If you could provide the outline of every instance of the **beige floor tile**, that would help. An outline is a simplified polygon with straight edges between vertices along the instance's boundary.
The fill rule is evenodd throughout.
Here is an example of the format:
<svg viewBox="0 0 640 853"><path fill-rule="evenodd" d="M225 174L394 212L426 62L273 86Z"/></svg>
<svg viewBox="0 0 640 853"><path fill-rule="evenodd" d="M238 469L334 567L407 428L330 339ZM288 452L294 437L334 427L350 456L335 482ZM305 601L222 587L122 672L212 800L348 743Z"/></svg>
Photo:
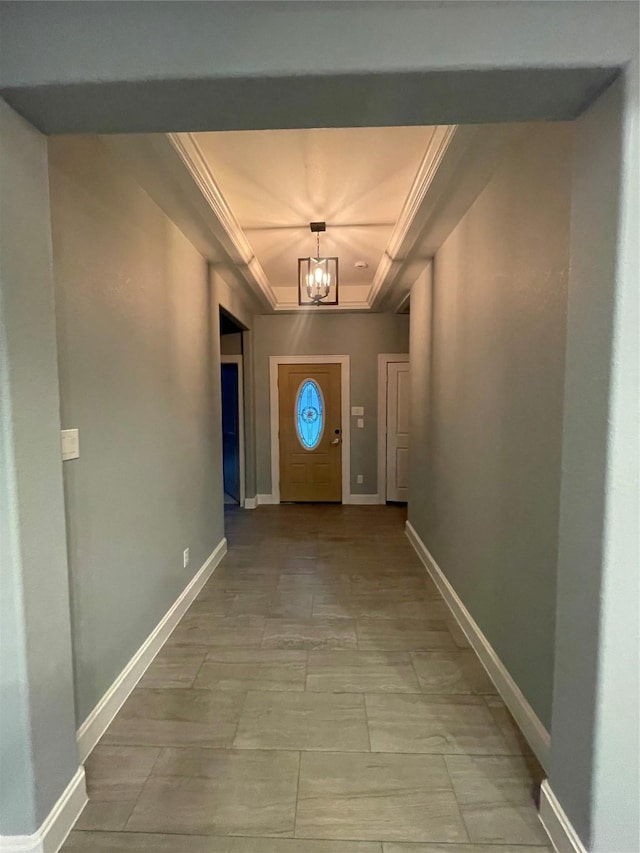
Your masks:
<svg viewBox="0 0 640 853"><path fill-rule="evenodd" d="M270 609L267 615L271 618L304 619L312 618L313 592L304 589L295 591L286 591L280 590L275 592L273 598Z"/></svg>
<svg viewBox="0 0 640 853"><path fill-rule="evenodd" d="M135 798L127 802L88 802L82 812L75 826L79 830L119 831L124 830L128 819L135 805Z"/></svg>
<svg viewBox="0 0 640 853"><path fill-rule="evenodd" d="M234 747L246 749L342 750L347 751L361 751L370 749L364 703L362 695L323 693L270 693L250 692L247 696L234 740Z"/></svg>
<svg viewBox="0 0 640 853"><path fill-rule="evenodd" d="M417 619L447 621L451 616L451 612L444 601L440 599L411 600L397 602L394 606L397 617L403 619Z"/></svg>
<svg viewBox="0 0 640 853"><path fill-rule="evenodd" d="M62 850L77 853L381 853L497 853L545 853L549 849L531 802L531 786L542 774L500 698L487 692L491 687L461 631L403 534L404 509L395 507L262 507L255 513L228 511L225 530L231 549L144 676L86 765L90 802Z"/></svg>
<svg viewBox="0 0 640 853"><path fill-rule="evenodd" d="M307 753L301 755L300 781L296 825L296 837L420 841L424 840L465 841L467 837L442 758L438 756L404 756L375 754Z"/></svg>
<svg viewBox="0 0 640 853"><path fill-rule="evenodd" d="M346 619L315 618L306 620L300 619L271 619L267 620L262 642L263 647L267 648L312 649L345 649L356 648L356 626L354 620Z"/></svg>
<svg viewBox="0 0 640 853"><path fill-rule="evenodd" d="M259 647L261 642L265 624L265 617L253 616L212 616L190 611L185 615L168 640L168 645L203 645L219 647Z"/></svg>
<svg viewBox="0 0 640 853"><path fill-rule="evenodd" d="M474 652L461 650L453 652L433 651L412 653L411 657L423 692L445 694L496 694L496 689Z"/></svg>
<svg viewBox="0 0 640 853"><path fill-rule="evenodd" d="M149 775L160 753L160 749L153 747L125 746L109 746L101 743L96 747L88 758L85 765L87 792L91 801L112 802L135 800Z"/></svg>
<svg viewBox="0 0 640 853"><path fill-rule="evenodd" d="M191 687L195 679L199 669L205 658L208 650L207 646L164 646L144 674L138 685L142 687Z"/></svg>
<svg viewBox="0 0 640 853"><path fill-rule="evenodd" d="M443 621L428 621L412 619L373 619L363 618L357 620L358 647L363 650L402 650L411 651L435 649L456 649L455 644Z"/></svg>
<svg viewBox="0 0 640 853"><path fill-rule="evenodd" d="M309 655L306 686L307 691L359 693L364 692L374 693L379 692L420 692L420 687L408 653L404 652L327 651L311 651Z"/></svg>
<svg viewBox="0 0 640 853"><path fill-rule="evenodd" d="M313 617L352 618L363 617L378 618L396 618L396 614L389 605L388 597L381 593L367 594L355 592L344 596L339 593L316 593L313 598Z"/></svg>
<svg viewBox="0 0 640 853"><path fill-rule="evenodd" d="M101 744L120 744L165 746L198 745L212 747L225 747L231 744L245 697L245 693L174 688L166 689L136 688L105 734Z"/></svg>
<svg viewBox="0 0 640 853"><path fill-rule="evenodd" d="M420 844L386 843L383 846L383 853L547 853L551 853L552 849L550 846L513 845L455 844Z"/></svg>
<svg viewBox="0 0 640 853"><path fill-rule="evenodd" d="M532 749L521 732L503 701L499 696L485 696L485 701L509 748L510 752L514 754L533 755Z"/></svg>
<svg viewBox="0 0 640 853"><path fill-rule="evenodd" d="M212 592L209 597L202 599L198 598L189 609L188 614L195 613L214 616L267 616L270 612L275 594L272 589L258 591L254 590L244 591L220 589Z"/></svg>
<svg viewBox="0 0 640 853"><path fill-rule="evenodd" d="M446 756L446 763L470 838L473 842L482 843L534 845L547 843L548 839L539 821L532 797L533 779L529 764L525 758L517 756L460 756Z"/></svg>
<svg viewBox="0 0 640 853"><path fill-rule="evenodd" d="M204 836L200 835L166 835L130 832L82 832L74 831L63 847L61 853L382 853L382 844L375 842L356 842L322 841L281 838L253 837L249 838Z"/></svg>
<svg viewBox="0 0 640 853"><path fill-rule="evenodd" d="M305 682L307 659L307 652L303 651L273 649L258 649L228 650L220 649L210 651L206 661L202 665L194 686L200 688L220 690L301 691L305 690Z"/></svg>
<svg viewBox="0 0 640 853"><path fill-rule="evenodd" d="M127 825L128 830L142 832L170 832L191 834L280 836L293 834L299 761L299 755L295 752L218 750L202 749L166 749L162 754L135 807Z"/></svg>
<svg viewBox="0 0 640 853"><path fill-rule="evenodd" d="M426 753L439 754L464 753L471 754L507 754L509 750L486 706L481 698L469 695L439 696L408 694L370 694L365 697L372 750L378 752Z"/></svg>

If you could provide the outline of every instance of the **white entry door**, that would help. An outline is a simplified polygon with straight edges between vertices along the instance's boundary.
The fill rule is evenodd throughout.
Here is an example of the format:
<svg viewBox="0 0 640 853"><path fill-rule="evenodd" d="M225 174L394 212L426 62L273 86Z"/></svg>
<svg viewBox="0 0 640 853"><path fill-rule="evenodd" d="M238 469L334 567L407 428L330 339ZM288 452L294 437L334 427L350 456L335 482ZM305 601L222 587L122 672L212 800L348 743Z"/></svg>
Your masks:
<svg viewBox="0 0 640 853"><path fill-rule="evenodd" d="M408 501L408 450L410 409L409 402L409 362L393 362L387 364L387 435L386 458L386 501Z"/></svg>

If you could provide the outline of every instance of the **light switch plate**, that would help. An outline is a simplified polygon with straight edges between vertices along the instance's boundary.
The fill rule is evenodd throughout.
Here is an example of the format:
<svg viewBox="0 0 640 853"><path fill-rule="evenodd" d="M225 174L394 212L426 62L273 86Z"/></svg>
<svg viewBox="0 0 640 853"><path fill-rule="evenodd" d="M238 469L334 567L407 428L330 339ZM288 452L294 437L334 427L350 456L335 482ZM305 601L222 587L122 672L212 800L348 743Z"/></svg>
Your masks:
<svg viewBox="0 0 640 853"><path fill-rule="evenodd" d="M358 418L357 423L357 428L364 428L364 419L362 418Z"/></svg>
<svg viewBox="0 0 640 853"><path fill-rule="evenodd" d="M79 458L79 429L66 429L61 431L61 442L62 460L64 461Z"/></svg>
<svg viewBox="0 0 640 853"><path fill-rule="evenodd" d="M360 406L352 406L351 411L351 415L354 416L363 416L364 414L364 407Z"/></svg>

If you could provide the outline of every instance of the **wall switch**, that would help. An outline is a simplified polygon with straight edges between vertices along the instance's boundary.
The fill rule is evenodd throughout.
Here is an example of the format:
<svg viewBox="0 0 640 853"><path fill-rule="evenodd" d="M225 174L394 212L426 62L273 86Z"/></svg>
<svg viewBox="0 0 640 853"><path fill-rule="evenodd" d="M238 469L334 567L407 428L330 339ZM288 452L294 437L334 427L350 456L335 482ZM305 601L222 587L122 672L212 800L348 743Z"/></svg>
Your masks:
<svg viewBox="0 0 640 853"><path fill-rule="evenodd" d="M183 567L186 568L189 564L190 555L189 552L189 548L186 548L183 553Z"/></svg>
<svg viewBox="0 0 640 853"><path fill-rule="evenodd" d="M61 442L62 460L64 461L79 458L79 429L66 429L61 431Z"/></svg>
<svg viewBox="0 0 640 853"><path fill-rule="evenodd" d="M364 415L364 407L360 406L352 406L351 411L351 415L354 416L360 416Z"/></svg>
<svg viewBox="0 0 640 853"><path fill-rule="evenodd" d="M357 477L357 484L363 484L363 476L362 474L358 474Z"/></svg>
<svg viewBox="0 0 640 853"><path fill-rule="evenodd" d="M364 419L362 418L358 418L357 423L357 428L364 428Z"/></svg>

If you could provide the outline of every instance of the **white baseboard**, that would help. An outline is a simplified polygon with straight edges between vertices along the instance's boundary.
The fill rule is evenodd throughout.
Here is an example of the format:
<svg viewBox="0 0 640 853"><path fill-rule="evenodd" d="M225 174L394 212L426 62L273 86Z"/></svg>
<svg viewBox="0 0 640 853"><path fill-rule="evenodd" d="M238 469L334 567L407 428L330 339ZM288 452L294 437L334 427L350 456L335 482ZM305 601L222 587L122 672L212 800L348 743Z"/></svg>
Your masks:
<svg viewBox="0 0 640 853"><path fill-rule="evenodd" d="M122 706L129 695L175 627L226 553L227 549L227 542L224 538L214 550L178 598L128 663L78 730L77 737L80 761L84 762Z"/></svg>
<svg viewBox="0 0 640 853"><path fill-rule="evenodd" d="M353 505L377 505L384 503L378 494L350 494L346 503Z"/></svg>
<svg viewBox="0 0 640 853"><path fill-rule="evenodd" d="M61 847L86 804L88 800L86 789L84 766L80 766L54 806L37 831L31 835L11 836L0 836L0 850L4 853L56 853Z"/></svg>
<svg viewBox="0 0 640 853"><path fill-rule="evenodd" d="M256 509L258 504L257 500L257 496L250 498L244 498L244 508L250 510Z"/></svg>
<svg viewBox="0 0 640 853"><path fill-rule="evenodd" d="M514 680L472 617L409 521L406 521L406 533L415 550L427 569L460 626L517 723L527 741L543 767L548 770L550 749L550 735L531 707Z"/></svg>
<svg viewBox="0 0 640 853"><path fill-rule="evenodd" d="M540 808L539 817L557 853L587 853L586 849L552 790L547 779L542 782L540 794Z"/></svg>
<svg viewBox="0 0 640 853"><path fill-rule="evenodd" d="M274 494L257 494L256 497L256 501L258 506L263 505L269 505L278 504L280 500L276 500Z"/></svg>

